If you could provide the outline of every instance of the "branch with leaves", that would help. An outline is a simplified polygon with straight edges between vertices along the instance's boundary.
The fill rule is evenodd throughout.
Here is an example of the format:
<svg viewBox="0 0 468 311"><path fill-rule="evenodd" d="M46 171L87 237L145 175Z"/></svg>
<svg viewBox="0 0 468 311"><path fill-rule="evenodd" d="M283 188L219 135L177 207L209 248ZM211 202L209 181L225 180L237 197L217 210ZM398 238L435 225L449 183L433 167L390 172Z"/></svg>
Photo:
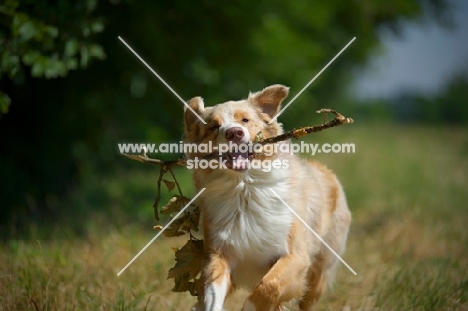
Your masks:
<svg viewBox="0 0 468 311"><path fill-rule="evenodd" d="M201 271L204 257L203 250L203 240L196 239L192 233L199 231L199 226L200 212L199 207L192 203L192 207L191 211L187 210L166 229L163 233L166 237L177 237L188 233L190 237L187 243L182 248L175 250L175 257L176 263L174 267L169 270L168 278L174 278L175 285L173 289L174 292L182 292L189 291L193 296L197 296L203 285L201 281ZM160 169L157 184L157 195L153 206L155 218L159 222L159 213L164 214L170 214L178 212L191 200L184 196L172 168L179 166L186 166L186 160L182 157L175 160L166 161L149 158L145 152L140 155L134 155L122 153L125 157L147 164L152 164L159 165ZM324 120L322 124L303 127L289 131L277 136L263 139L261 132L255 136L255 143L264 145L278 142L293 138L297 139L306 135L341 125L353 123L353 119L345 117L336 111L331 109L321 109L316 112L324 114ZM161 210L158 209L161 198L161 186L163 182L169 192L177 188L178 194L174 195L166 205L162 206ZM335 118L327 122L326 120L328 112L334 114ZM164 179L165 174L169 172L172 180ZM153 228L160 231L163 227L160 224Z"/></svg>

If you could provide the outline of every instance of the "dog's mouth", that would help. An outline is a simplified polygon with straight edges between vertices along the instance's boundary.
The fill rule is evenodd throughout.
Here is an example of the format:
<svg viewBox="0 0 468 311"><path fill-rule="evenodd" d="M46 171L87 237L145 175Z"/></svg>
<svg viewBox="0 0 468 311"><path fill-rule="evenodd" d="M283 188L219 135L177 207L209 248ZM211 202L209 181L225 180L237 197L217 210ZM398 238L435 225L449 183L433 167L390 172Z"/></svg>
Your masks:
<svg viewBox="0 0 468 311"><path fill-rule="evenodd" d="M226 167L229 169L236 171L244 171L250 168L250 161L254 160L254 156L252 153L244 152L230 152L223 154L222 158L225 162Z"/></svg>

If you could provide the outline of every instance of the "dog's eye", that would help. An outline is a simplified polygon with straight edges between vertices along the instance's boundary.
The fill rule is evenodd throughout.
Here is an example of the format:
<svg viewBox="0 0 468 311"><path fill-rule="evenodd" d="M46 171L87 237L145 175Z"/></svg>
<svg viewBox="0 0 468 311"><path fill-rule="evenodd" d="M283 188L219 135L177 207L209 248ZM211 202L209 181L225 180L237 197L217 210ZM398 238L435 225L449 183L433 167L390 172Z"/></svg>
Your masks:
<svg viewBox="0 0 468 311"><path fill-rule="evenodd" d="M210 132L211 131L217 131L215 130L219 129L219 125L215 124L211 125L209 127Z"/></svg>
<svg viewBox="0 0 468 311"><path fill-rule="evenodd" d="M244 118L243 117L242 122L246 123L250 121L248 120L250 119Z"/></svg>

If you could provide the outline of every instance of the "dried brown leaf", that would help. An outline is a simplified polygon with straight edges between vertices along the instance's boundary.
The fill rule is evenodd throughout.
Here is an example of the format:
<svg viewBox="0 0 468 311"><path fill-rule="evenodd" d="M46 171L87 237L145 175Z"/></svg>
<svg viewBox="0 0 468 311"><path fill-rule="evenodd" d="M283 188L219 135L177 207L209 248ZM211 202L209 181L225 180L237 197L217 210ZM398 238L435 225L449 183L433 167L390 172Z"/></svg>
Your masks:
<svg viewBox="0 0 468 311"><path fill-rule="evenodd" d="M175 255L176 263L174 267L170 269L167 278L174 278L175 285L173 291L177 292L190 291L193 295L197 290L199 280L195 279L201 272L203 264L204 252L203 240L196 240L190 239L183 247L176 251ZM194 282L190 281L194 279Z"/></svg>
<svg viewBox="0 0 468 311"><path fill-rule="evenodd" d="M186 234L186 232L180 231L181 227L185 220L185 217L181 217L172 222L170 226L163 232L164 236L169 237L177 237Z"/></svg>
<svg viewBox="0 0 468 311"><path fill-rule="evenodd" d="M191 228L191 226L190 215L187 215L187 217L184 217L184 221L181 226L181 230L183 230L187 232L190 232Z"/></svg>
<svg viewBox="0 0 468 311"><path fill-rule="evenodd" d="M264 132L260 131L255 135L254 142L259 142L263 140L263 133Z"/></svg>
<svg viewBox="0 0 468 311"><path fill-rule="evenodd" d="M305 128L300 128L296 130L293 130L293 134L295 138L300 138L298 137L306 136L308 134Z"/></svg>
<svg viewBox="0 0 468 311"><path fill-rule="evenodd" d="M178 195L174 195L165 206L163 206L160 212L162 214L168 214L176 212L179 212L190 200L189 198L180 196Z"/></svg>
<svg viewBox="0 0 468 311"><path fill-rule="evenodd" d="M191 282L189 283L191 288L190 289L190 294L193 296L198 296L198 293L203 291L203 288L204 284L200 277L199 279L195 279L194 282Z"/></svg>
<svg viewBox="0 0 468 311"><path fill-rule="evenodd" d="M202 284L203 286L201 279L196 279L193 281L189 281L188 278L188 274L185 274L179 278L174 279L175 283L174 288L171 290L174 292L182 292L189 291L192 296L198 296L198 292L200 291Z"/></svg>
<svg viewBox="0 0 468 311"><path fill-rule="evenodd" d="M190 283L189 273L184 273L175 277L174 278L174 286L172 290L174 292L181 292L190 291L191 288Z"/></svg>
<svg viewBox="0 0 468 311"><path fill-rule="evenodd" d="M169 192L173 190L175 186L175 182L170 181L165 179L161 180L163 181L167 188Z"/></svg>
<svg viewBox="0 0 468 311"><path fill-rule="evenodd" d="M198 208L197 208L191 213L190 214L190 227L192 231L198 232L199 228L200 213Z"/></svg>
<svg viewBox="0 0 468 311"><path fill-rule="evenodd" d="M184 221L181 226L181 230L183 230L187 232L194 231L194 232L198 232L199 228L198 226L199 224L199 214L198 216L194 213L189 213L185 216L184 217Z"/></svg>

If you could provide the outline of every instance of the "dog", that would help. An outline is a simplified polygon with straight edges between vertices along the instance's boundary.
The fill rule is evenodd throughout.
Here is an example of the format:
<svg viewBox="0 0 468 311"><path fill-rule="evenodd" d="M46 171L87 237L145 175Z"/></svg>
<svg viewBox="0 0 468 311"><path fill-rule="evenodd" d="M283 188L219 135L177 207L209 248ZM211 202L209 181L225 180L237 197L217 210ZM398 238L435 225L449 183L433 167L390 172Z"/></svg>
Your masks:
<svg viewBox="0 0 468 311"><path fill-rule="evenodd" d="M192 310L222 311L225 299L236 287L244 287L251 291L241 307L245 311L266 311L281 310L284 303L294 299L298 302L300 310L311 310L333 280L339 259L313 234L312 229L339 255L344 253L351 217L343 189L336 176L322 164L308 161L290 153L277 151L269 154L237 149L215 155L207 152L193 151L186 153L187 160L219 158L214 163L219 163L220 167L193 167L193 179L197 191L206 188L198 198L201 215L201 226L203 230L205 259L202 275L203 286L200 290L197 304ZM185 130L183 143L196 144L211 144L215 150L222 145L241 146L257 141L259 133L264 138L273 137L283 133L282 125L276 121L275 116L280 110L282 101L288 96L289 88L282 85L273 85L255 93L250 93L247 99L222 103L211 107L204 107L203 99L199 97L192 98L185 109L184 116ZM274 145L285 147L291 141L281 141ZM274 163L268 171L264 163ZM307 223L310 229L302 223L301 219ZM205 125L199 117L206 121Z"/></svg>

